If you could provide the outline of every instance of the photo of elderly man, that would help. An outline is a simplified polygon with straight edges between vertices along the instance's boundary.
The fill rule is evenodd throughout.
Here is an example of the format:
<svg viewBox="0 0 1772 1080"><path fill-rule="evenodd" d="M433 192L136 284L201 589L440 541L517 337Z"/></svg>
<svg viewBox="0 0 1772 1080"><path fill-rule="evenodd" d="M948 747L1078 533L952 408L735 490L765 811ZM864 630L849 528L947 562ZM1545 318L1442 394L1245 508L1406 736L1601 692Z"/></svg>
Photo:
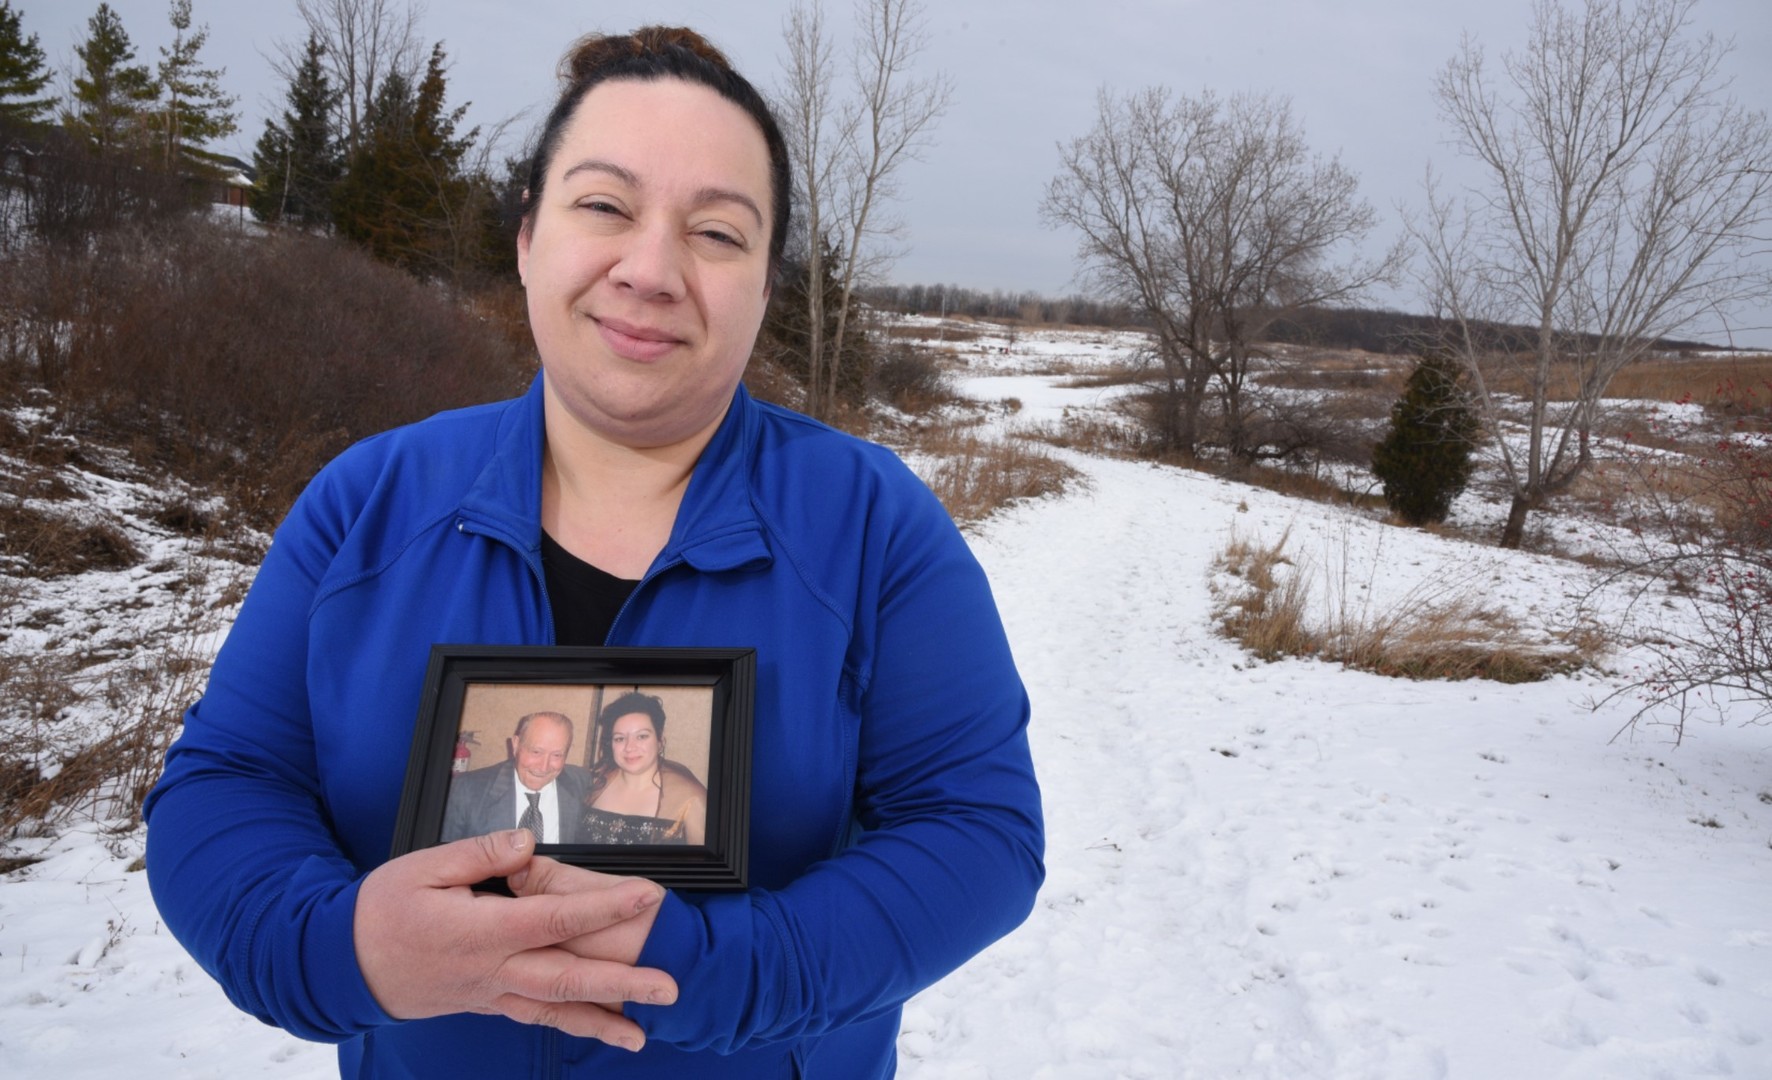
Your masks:
<svg viewBox="0 0 1772 1080"><path fill-rule="evenodd" d="M508 760L457 775L450 785L441 837L444 842L516 827L529 828L541 844L576 843L582 805L591 783L592 772L581 766L566 764L575 735L573 722L561 712L537 711L520 717L507 744Z"/></svg>

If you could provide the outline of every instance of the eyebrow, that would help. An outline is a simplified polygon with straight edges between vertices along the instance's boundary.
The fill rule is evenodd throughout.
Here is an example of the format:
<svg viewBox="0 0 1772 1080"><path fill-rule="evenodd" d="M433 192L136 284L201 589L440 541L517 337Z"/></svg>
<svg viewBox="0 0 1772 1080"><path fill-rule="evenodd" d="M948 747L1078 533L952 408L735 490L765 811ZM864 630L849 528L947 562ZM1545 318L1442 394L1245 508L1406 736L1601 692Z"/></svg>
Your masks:
<svg viewBox="0 0 1772 1080"><path fill-rule="evenodd" d="M739 205L751 213L760 227L765 223L765 217L755 200L740 191L709 186L699 189L693 194L692 204L698 207L716 203L731 203ZM631 187L641 188L645 186L637 175L630 170L615 163L599 159L584 159L567 168L562 175L562 182L581 172L596 172L606 174Z"/></svg>

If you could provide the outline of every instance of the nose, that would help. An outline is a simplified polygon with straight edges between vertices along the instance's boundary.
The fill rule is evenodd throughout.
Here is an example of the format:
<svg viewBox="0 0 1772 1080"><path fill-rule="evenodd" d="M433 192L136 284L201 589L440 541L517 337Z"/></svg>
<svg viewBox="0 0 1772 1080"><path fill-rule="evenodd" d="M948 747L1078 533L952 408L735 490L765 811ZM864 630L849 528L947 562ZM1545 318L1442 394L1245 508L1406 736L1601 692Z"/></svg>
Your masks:
<svg viewBox="0 0 1772 1080"><path fill-rule="evenodd" d="M625 235L621 251L609 274L612 283L634 292L641 299L677 300L683 297L685 290L683 245L675 231L661 223L650 223L630 231Z"/></svg>

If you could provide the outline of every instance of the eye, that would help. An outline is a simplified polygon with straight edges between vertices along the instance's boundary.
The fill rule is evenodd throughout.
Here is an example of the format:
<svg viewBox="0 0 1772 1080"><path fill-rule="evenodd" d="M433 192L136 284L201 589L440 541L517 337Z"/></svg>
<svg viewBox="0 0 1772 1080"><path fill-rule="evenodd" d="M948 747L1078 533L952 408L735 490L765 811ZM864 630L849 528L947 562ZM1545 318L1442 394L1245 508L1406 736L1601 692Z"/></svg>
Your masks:
<svg viewBox="0 0 1772 1080"><path fill-rule="evenodd" d="M709 228L699 231L697 235L707 238L719 244L732 247L741 250L745 249L744 241L740 238L725 230L716 228Z"/></svg>
<svg viewBox="0 0 1772 1080"><path fill-rule="evenodd" d="M597 214L622 215L623 211L620 206L606 199L596 198L590 198L577 203L578 208L590 211Z"/></svg>

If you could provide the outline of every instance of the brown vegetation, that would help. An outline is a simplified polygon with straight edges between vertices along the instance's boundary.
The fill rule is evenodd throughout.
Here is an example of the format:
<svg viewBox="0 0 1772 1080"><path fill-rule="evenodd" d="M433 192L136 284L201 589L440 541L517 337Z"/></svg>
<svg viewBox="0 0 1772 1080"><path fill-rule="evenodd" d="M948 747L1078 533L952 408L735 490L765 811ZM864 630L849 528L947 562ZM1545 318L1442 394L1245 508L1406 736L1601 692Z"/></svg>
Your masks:
<svg viewBox="0 0 1772 1080"><path fill-rule="evenodd" d="M50 648L0 646L0 689L8 706L0 712L0 832L9 832L28 822L52 823L78 813L137 816L143 799L159 775L166 752L181 725L183 710L199 696L209 668L208 637L240 601L246 569L223 570L231 581L214 583L200 560L195 560L180 582L180 600L157 616L133 646ZM0 597L0 623L13 628L33 621L17 610L19 598L15 590Z"/></svg>
<svg viewBox="0 0 1772 1080"><path fill-rule="evenodd" d="M1764 386L1772 377L1772 355L1744 355L1718 358L1656 357L1626 366L1611 380L1606 393L1607 399L1667 402L1692 402L1728 415L1740 411L1740 387ZM1497 359L1483 364L1484 375L1492 391L1523 397L1530 393L1526 367ZM1552 363L1546 400L1561 402L1576 401L1579 394L1581 373L1575 363ZM1769 408L1762 398L1759 408Z"/></svg>
<svg viewBox="0 0 1772 1080"><path fill-rule="evenodd" d="M437 411L518 393L533 370L532 360L515 346L511 298L490 298L478 312L340 242L291 234L252 239L209 224L194 221L108 232L85 246L28 248L0 266L0 303L10 314L0 330L0 362L13 384L38 384L53 392L69 430L130 439L139 460L164 465L193 481L225 483L238 506L260 523L275 520L319 466L352 441Z"/></svg>
<svg viewBox="0 0 1772 1080"><path fill-rule="evenodd" d="M1079 477L1077 471L1024 438L985 439L963 424L935 423L916 431L910 451L934 458L934 464L925 473L925 479L956 522L966 525L978 523L996 511L1019 500L1056 495Z"/></svg>
<svg viewBox="0 0 1772 1080"><path fill-rule="evenodd" d="M1384 675L1420 679L1485 679L1507 683L1539 680L1590 663L1601 645L1600 635L1588 629L1555 646L1530 646L1521 627L1505 614L1484 606L1476 591L1424 583L1386 610L1373 610L1342 595L1335 611L1320 624L1310 618L1311 590L1306 570L1285 554L1289 533L1269 546L1234 534L1215 560L1212 569L1235 580L1234 586L1215 582L1216 614L1224 633L1262 659L1271 661L1287 656L1313 657Z"/></svg>

